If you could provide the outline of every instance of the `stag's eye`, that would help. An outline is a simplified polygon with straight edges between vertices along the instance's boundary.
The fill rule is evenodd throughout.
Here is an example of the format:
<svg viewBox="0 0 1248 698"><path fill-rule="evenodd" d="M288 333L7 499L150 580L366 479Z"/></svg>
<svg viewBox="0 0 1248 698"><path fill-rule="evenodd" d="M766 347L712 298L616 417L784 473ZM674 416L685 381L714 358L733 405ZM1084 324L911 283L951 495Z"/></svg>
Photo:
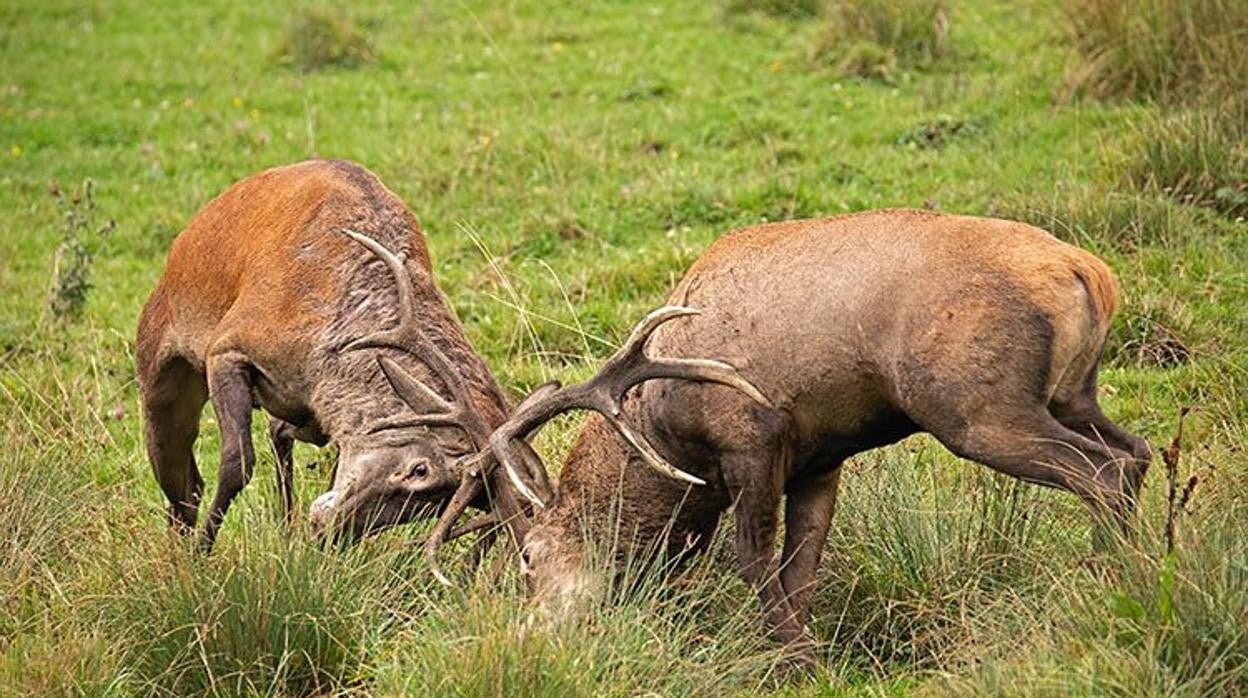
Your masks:
<svg viewBox="0 0 1248 698"><path fill-rule="evenodd" d="M407 478L417 478L424 479L428 474L428 463L424 460L413 463L409 468L407 474Z"/></svg>

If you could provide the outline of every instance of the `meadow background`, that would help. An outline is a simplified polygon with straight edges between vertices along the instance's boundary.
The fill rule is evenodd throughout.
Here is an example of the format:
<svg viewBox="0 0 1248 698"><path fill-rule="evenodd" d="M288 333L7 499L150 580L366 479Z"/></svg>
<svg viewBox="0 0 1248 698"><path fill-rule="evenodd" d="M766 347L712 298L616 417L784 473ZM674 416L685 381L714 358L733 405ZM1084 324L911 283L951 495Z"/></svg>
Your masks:
<svg viewBox="0 0 1248 698"><path fill-rule="evenodd" d="M842 0L745 0L572 3L533 0L347 4L13 1L0 6L0 695L217 694L998 694L1248 694L1248 163L1248 4L1242 0ZM559 628L531 627L514 564L439 588L413 550L420 527L394 532L342 553L312 547L300 522L285 536L277 514L272 458L264 447L255 480L235 505L212 558L200 559L166 534L159 494L142 451L133 365L134 323L173 238L199 208L231 183L263 168L313 157L351 158L372 169L412 207L426 229L440 281L479 349L516 396L545 379L584 377L717 235L747 223L887 207L918 207L1027 219L1104 257L1118 273L1125 294L1101 375L1106 412L1163 450L1187 408L1180 458L1157 459L1145 486L1139 536L1112 559L1091 558L1088 517L1074 498L1001 479L919 436L849 464L814 605L824 667L810 682L778 678L752 594L738 581L725 545L667 586L651 579L586 618ZM331 455L298 448L300 509L327 485ZM218 444L210 410L196 451L211 492ZM542 438L553 465L577 425L571 418Z"/></svg>

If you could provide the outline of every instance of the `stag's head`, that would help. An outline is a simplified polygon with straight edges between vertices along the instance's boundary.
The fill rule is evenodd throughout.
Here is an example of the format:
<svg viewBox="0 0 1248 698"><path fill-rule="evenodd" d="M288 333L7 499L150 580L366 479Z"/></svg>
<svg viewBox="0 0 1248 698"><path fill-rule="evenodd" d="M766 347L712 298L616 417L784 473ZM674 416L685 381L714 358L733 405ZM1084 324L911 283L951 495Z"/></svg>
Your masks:
<svg viewBox="0 0 1248 698"><path fill-rule="evenodd" d="M564 521L556 522L541 514L526 535L521 548L521 570L538 607L547 613L561 615L584 606L599 596L609 581L598 569L587 562L580 527Z"/></svg>
<svg viewBox="0 0 1248 698"><path fill-rule="evenodd" d="M368 535L411 520L436 514L436 503L450 496L458 484L457 466L459 458L472 452L471 448L462 445L463 439L447 443L445 438L440 439L427 429L417 428L390 430L353 439L340 444L339 458L331 488L313 502L310 517L315 530L330 533L345 541L355 541Z"/></svg>
<svg viewBox="0 0 1248 698"><path fill-rule="evenodd" d="M544 512L557 493L529 440L544 423L571 410L586 409L598 412L620 437L621 453L596 455L601 458L635 460L675 480L702 486L703 481L670 465L621 415L624 397L633 386L657 378L721 383L735 388L764 404L768 401L729 364L707 359L647 357L645 343L660 326L674 319L697 314L695 309L668 306L649 314L591 381L564 387L552 382L535 390L498 429L490 429L460 370L416 324L415 293L403 259L365 235L343 231L385 263L398 286L399 326L352 342L345 350L398 349L419 359L445 387L441 393L415 377L390 358L379 354L378 365L391 386L415 414L395 417L356 443L343 444L334 486L313 503L312 518L315 528L352 538L407 521L442 505L442 513L423 551L437 579L449 583L437 564L437 551L444 542L489 523L506 526L520 547L525 572L540 603L558 610L592 595L602 586L589 574L578 529ZM455 530L454 525L470 504L484 494L489 481L494 514ZM449 431L463 435L457 443L429 435ZM536 528L527 512L537 513Z"/></svg>

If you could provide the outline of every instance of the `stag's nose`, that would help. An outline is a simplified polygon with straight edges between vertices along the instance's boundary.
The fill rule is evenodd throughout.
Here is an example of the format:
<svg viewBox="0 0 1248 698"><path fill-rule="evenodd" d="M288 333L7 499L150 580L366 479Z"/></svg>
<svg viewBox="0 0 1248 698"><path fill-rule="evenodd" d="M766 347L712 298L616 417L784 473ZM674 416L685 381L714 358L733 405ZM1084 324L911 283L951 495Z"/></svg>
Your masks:
<svg viewBox="0 0 1248 698"><path fill-rule="evenodd" d="M335 490L330 490L317 497L311 505L309 513L310 521L315 531L319 532L324 531L332 516L339 493Z"/></svg>

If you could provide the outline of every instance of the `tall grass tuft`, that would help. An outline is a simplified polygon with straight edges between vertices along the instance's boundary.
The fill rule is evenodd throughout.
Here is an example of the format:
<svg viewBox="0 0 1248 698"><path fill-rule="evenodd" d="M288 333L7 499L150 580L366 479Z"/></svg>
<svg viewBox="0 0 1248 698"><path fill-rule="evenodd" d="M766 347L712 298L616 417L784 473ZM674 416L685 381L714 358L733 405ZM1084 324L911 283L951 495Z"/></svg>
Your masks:
<svg viewBox="0 0 1248 698"><path fill-rule="evenodd" d="M524 600L527 592L514 566L499 579L463 585L467 593L425 599L417 605L421 613L411 616L389 639L387 650L380 653L375 688L381 694L487 696L501 695L716 695L759 690L773 683L781 651L765 633L753 594L737 580L734 566L722 564L726 537L719 536L714 545L721 554L711 553L673 576L656 567L622 570L625 580L583 612L560 618L544 615ZM597 535L587 532L590 549L606 544ZM600 562L609 557L600 549L590 556ZM621 570L605 562L593 568Z"/></svg>
<svg viewBox="0 0 1248 698"><path fill-rule="evenodd" d="M724 7L724 12L729 15L752 12L788 19L807 19L818 15L822 8L823 0L729 0Z"/></svg>
<svg viewBox="0 0 1248 698"><path fill-rule="evenodd" d="M983 633L983 616L1024 626L1045 581L1043 570L1051 556L1064 556L1086 544L1087 519L1079 502L1040 496L1038 489L988 472L979 465L953 462L933 443L907 458L861 457L845 475L843 496L835 517L817 604L817 632L827 643L834 664L865 672L899 673L954 668L979 642L987 646L1000 639Z"/></svg>
<svg viewBox="0 0 1248 698"><path fill-rule="evenodd" d="M1138 190L1160 194L1185 204L1205 207L1242 221L1248 214L1248 101L1248 90L1238 99L1226 99L1206 107L1152 116L1136 127L1135 142L1128 160L1120 170L1123 183ZM1247 27L1244 40L1248 41Z"/></svg>
<svg viewBox="0 0 1248 698"><path fill-rule="evenodd" d="M826 11L826 29L813 48L812 56L817 62L833 66L847 76L890 81L899 69L929 67L947 55L950 18L948 6L944 0L840 0L830 4Z"/></svg>
<svg viewBox="0 0 1248 698"><path fill-rule="evenodd" d="M63 461L35 451L32 440L19 433L17 422L6 422L3 441L6 445L5 464L0 470L0 653L29 629L41 622L56 592L56 581L72 562L83 523L94 499L88 492L88 483L63 466Z"/></svg>
<svg viewBox="0 0 1248 698"><path fill-rule="evenodd" d="M269 525L256 525L265 535L250 536L237 547L221 546L210 558L200 557L175 545L144 551L154 557L139 564L120 561L103 578L108 587L93 601L101 625L110 636L127 639L121 661L124 671L149 692L166 695L217 694L327 694L347 690L363 681L363 666L376 634L384 631L389 592L399 586L386 566L393 556L369 556L366 551L324 552L300 537L282 541Z"/></svg>
<svg viewBox="0 0 1248 698"><path fill-rule="evenodd" d="M1248 510L1241 495L1246 482L1243 473L1192 466L1185 473L1174 460L1163 483L1158 483L1142 512L1140 529L1120 554L1088 567L1078 567L1059 573L1047 600L1047 619L1025 648L983 663L967 676L949 682L954 693L994 693L1012 686L1028 686L1031 691L1056 694L1174 695L1239 695L1248 690L1248 548L1242 543L1248 532Z"/></svg>
<svg viewBox="0 0 1248 698"><path fill-rule="evenodd" d="M994 204L994 215L1028 223L1044 229L1063 240L1093 249L1111 249L1125 252L1156 245L1177 245L1192 237L1193 231L1218 226L1205 215L1145 193L1125 192L1100 186L1088 187L1059 187L1050 193L1018 195Z"/></svg>
<svg viewBox="0 0 1248 698"><path fill-rule="evenodd" d="M1080 58L1068 77L1069 89L1104 97L1140 97L1172 101L1205 94L1231 95L1248 93L1248 7L1243 0L1070 0L1065 3L1067 33Z"/></svg>

